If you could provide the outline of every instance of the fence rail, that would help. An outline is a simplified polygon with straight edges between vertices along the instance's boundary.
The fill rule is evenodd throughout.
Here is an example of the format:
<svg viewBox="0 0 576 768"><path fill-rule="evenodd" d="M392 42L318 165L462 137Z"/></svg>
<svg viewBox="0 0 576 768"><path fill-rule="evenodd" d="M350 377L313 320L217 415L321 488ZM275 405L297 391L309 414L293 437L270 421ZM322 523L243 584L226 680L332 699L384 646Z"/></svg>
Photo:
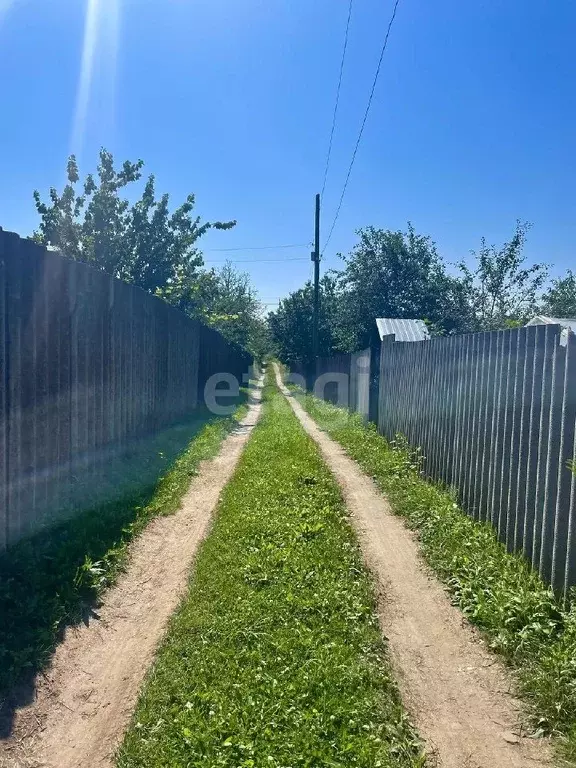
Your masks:
<svg viewBox="0 0 576 768"><path fill-rule="evenodd" d="M377 409L369 398L369 410L381 433L391 440L398 433L405 435L411 445L422 449L426 475L456 489L463 508L477 520L490 522L510 551L521 551L536 570L560 594L576 584L576 478L568 465L576 455L576 335L555 324L410 342L397 342L390 336L382 341L379 359L373 355L370 381L379 378ZM350 390L347 404L355 411L361 398L354 380L364 352L350 358ZM331 367L341 375L341 355L333 365L323 360L324 383ZM328 399L335 400L333 390Z"/></svg>
<svg viewBox="0 0 576 768"><path fill-rule="evenodd" d="M0 551L46 525L98 502L99 476L106 462L128 450L132 442L190 416L201 405L204 384L214 372L228 372L240 377L249 370L250 359L246 352L162 301L85 264L69 260L15 234L0 231Z"/></svg>

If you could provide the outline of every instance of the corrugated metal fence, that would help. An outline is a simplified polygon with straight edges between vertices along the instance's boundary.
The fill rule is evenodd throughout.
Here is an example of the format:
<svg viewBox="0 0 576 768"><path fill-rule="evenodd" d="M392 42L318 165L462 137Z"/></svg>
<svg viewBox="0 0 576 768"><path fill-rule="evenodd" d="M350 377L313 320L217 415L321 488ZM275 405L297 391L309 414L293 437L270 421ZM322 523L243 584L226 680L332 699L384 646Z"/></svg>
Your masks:
<svg viewBox="0 0 576 768"><path fill-rule="evenodd" d="M576 335L555 324L434 339L425 341L397 342L390 336L382 341L379 365L375 359L368 379L380 378L377 408L372 407L373 388L367 396L365 383L358 389L353 378L358 369L351 363L354 356L366 365L366 351L350 357L351 372L349 408L365 412L366 395L372 420L377 420L379 431L391 440L398 433L405 435L412 446L422 448L426 475L455 488L464 509L476 519L490 522L510 551L521 551L557 593L566 593L569 587L576 584L576 479L568 464L576 455ZM335 393L327 385L324 396L320 387L315 394L335 401ZM329 360L322 361L325 385L331 365ZM341 362L333 368L341 374Z"/></svg>
<svg viewBox="0 0 576 768"><path fill-rule="evenodd" d="M422 447L426 474L456 488L464 508L477 519L491 522L510 551L521 550L543 578L561 593L576 583L576 479L568 466L576 453L575 435L576 415L576 337L555 324L435 339L415 343L394 342L382 344L380 377L379 430L390 439L402 432L412 445Z"/></svg>
<svg viewBox="0 0 576 768"><path fill-rule="evenodd" d="M190 416L201 403L205 381L215 372L229 372L240 378L247 372L251 361L247 353L162 301L82 263L70 261L30 241L0 230L0 550L35 532L39 526L64 517L98 501L99 476L104 464L128 449L131 442Z"/></svg>
<svg viewBox="0 0 576 768"><path fill-rule="evenodd" d="M316 396L332 403L359 413L368 420L371 397L371 370L372 350L368 348L356 353L345 353L332 356L319 358L316 365L290 364L290 375L293 382L314 392Z"/></svg>

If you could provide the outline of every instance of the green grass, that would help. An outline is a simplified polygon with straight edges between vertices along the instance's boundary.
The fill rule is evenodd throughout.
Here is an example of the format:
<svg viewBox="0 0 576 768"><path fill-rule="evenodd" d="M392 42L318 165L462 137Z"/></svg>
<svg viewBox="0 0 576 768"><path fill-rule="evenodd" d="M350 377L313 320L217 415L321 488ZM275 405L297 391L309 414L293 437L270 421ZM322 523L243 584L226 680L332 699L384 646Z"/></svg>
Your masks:
<svg viewBox="0 0 576 768"><path fill-rule="evenodd" d="M264 391L264 413L241 459L235 475L223 493L214 528L198 554L188 593L173 619L142 692L137 709L118 756L118 768L201 767L255 768L421 766L420 748L400 702L378 626L372 590L338 488L311 440L306 436L284 398L270 385Z"/></svg>
<svg viewBox="0 0 576 768"><path fill-rule="evenodd" d="M418 532L424 557L448 587L455 602L472 622L484 632L492 648L503 656L517 671L522 690L533 707L535 731L559 734L567 757L576 760L576 600L566 609L520 555L509 554L489 525L476 522L460 509L453 494L438 485L422 479L419 457L401 439L390 445L371 424L367 425L360 418L308 395L301 399L306 409L321 427L346 450L375 481L388 498L395 513L404 517L410 526Z"/></svg>
<svg viewBox="0 0 576 768"><path fill-rule="evenodd" d="M166 430L146 443L146 451L140 450L136 467L132 466L134 476L138 475L140 482L130 481L132 491L118 500L92 509L16 545L0 558L0 693L18 684L18 696L33 695L32 678L48 661L65 628L89 620L98 595L115 580L125 563L128 544L154 516L175 512L201 460L215 455L223 439L246 411L245 405L240 405L235 415L229 418L215 418L207 412L185 424ZM10 731L14 703L9 696L0 713L0 737Z"/></svg>

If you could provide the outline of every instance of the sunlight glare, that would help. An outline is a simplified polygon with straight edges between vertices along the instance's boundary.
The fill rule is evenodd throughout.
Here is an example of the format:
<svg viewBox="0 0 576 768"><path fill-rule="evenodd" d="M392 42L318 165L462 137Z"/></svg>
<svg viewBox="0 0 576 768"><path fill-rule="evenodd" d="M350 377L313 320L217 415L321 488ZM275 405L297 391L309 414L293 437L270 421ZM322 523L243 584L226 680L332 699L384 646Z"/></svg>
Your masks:
<svg viewBox="0 0 576 768"><path fill-rule="evenodd" d="M8 13L10 9L14 2L14 0L0 0L0 23Z"/></svg>
<svg viewBox="0 0 576 768"><path fill-rule="evenodd" d="M73 121L70 152L79 155L82 151L89 115L90 102L96 75L104 75L106 88L105 99L99 99L97 120L104 125L107 120L112 120L115 100L120 19L120 0L87 0L87 4L80 74Z"/></svg>

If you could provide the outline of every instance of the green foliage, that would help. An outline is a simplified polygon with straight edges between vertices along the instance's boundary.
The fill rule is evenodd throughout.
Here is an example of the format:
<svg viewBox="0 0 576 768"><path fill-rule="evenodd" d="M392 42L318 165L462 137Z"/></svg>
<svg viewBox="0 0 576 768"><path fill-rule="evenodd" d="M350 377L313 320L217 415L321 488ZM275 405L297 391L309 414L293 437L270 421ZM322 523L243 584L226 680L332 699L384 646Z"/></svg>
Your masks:
<svg viewBox="0 0 576 768"><path fill-rule="evenodd" d="M221 441L245 411L243 405L233 418L215 418L207 412L188 424L166 432L155 442L153 455L138 467L142 479L139 489L117 501L86 512L57 527L18 544L0 557L0 692L8 688L28 673L32 674L46 665L64 627L90 620L97 596L115 580L125 563L128 543L143 529L152 517L175 512L201 460L215 455Z"/></svg>
<svg viewBox="0 0 576 768"><path fill-rule="evenodd" d="M61 194L51 187L48 203L42 201L38 191L33 194L41 221L34 235L36 242L59 249L68 258L88 263L126 282L134 284L176 306L190 316L215 328L227 338L259 356L267 352L270 342L260 305L248 275L237 272L229 262L220 270L204 270L202 254L197 243L210 228L228 230L237 222L203 222L194 214L195 198L191 195L171 213L169 195L156 196L155 176L149 176L139 199L133 205L124 197L142 177L143 161L125 162L120 169L115 168L113 156L103 148L100 152L96 178L90 173L82 185L75 157L70 157L67 168L68 182Z"/></svg>
<svg viewBox="0 0 576 768"><path fill-rule="evenodd" d="M313 360L312 333L314 300L312 283L307 282L304 288L292 293L285 299L281 301L278 310L269 314L268 323L272 337L277 346L281 359L288 363L300 362L309 363ZM330 356L337 348L336 330L338 323L339 296L335 279L329 272L320 281L319 348L320 356Z"/></svg>
<svg viewBox="0 0 576 768"><path fill-rule="evenodd" d="M371 586L337 486L314 444L304 433L284 398L272 387L265 388L265 411L223 496L214 527L198 555L188 594L173 619L144 689L118 758L118 768L174 766L253 768L262 766L407 767L423 766L419 744L402 708L380 633Z"/></svg>
<svg viewBox="0 0 576 768"><path fill-rule="evenodd" d="M427 320L443 332L461 331L466 327L467 309L461 283L448 274L432 240L428 236L418 235L410 224L406 233L394 232L368 227L358 231L360 241L344 259L345 266L339 277L339 327L337 333L342 351L353 351L366 347L374 333L375 317L414 318Z"/></svg>
<svg viewBox="0 0 576 768"><path fill-rule="evenodd" d="M452 272L439 254L431 237L417 234L410 224L406 232L383 230L371 226L357 231L359 241L344 259L344 269L329 271L321 287L320 332L321 356L354 351L367 347L375 336L375 318L380 317L424 319L433 335L519 327L537 312L548 269L541 263L527 264L523 252L528 225L518 222L512 239L500 247L488 246L484 239L478 252L473 252L473 265L461 261ZM269 317L269 323L278 356L287 363L311 362L312 288L309 282L305 288L289 295ZM560 316L576 316L576 277L569 271L566 277L556 281L544 296L544 313Z"/></svg>
<svg viewBox="0 0 576 768"><path fill-rule="evenodd" d="M195 243L211 228L230 229L236 222L201 223L200 217L193 216L195 200L193 195L189 195L184 203L173 212L169 212L169 196L165 194L156 199L154 176L149 176L140 199L133 205L120 195L124 189L140 180L144 161L124 162L120 169L115 169L113 155L103 148L100 152L96 178L90 173L81 185L79 171L74 155L69 158L67 170L68 182L60 196L55 188L50 189L50 203L43 202L38 191L33 192L41 223L33 237L39 242L56 248L69 258L86 262L120 279L137 285L147 291L153 293L164 288L182 271L191 277L203 262Z"/></svg>
<svg viewBox="0 0 576 768"><path fill-rule="evenodd" d="M533 705L535 730L563 734L567 755L576 759L576 599L567 610L521 556L508 553L490 525L475 521L460 509L453 494L439 486L423 479L421 472L423 458L400 437L390 445L377 431L374 425L366 425L359 416L345 412L310 396L304 396L304 406L313 417L375 481L388 498L395 513L403 516L418 534L425 558L449 588L455 602L470 620L485 633L492 648L503 656L517 670L521 688Z"/></svg>
<svg viewBox="0 0 576 768"><path fill-rule="evenodd" d="M576 318L576 274L569 269L566 276L559 279L553 280L552 284L543 297L543 301L541 310L544 315L560 318Z"/></svg>
<svg viewBox="0 0 576 768"><path fill-rule="evenodd" d="M179 269L174 279L163 289L157 291L157 295L176 306L190 316L219 331L224 337L250 351L256 359L261 359L270 351L271 341L267 324L263 319L261 306L248 274L237 271L229 261L219 270L202 271L194 274Z"/></svg>
<svg viewBox="0 0 576 768"><path fill-rule="evenodd" d="M523 250L529 225L518 221L514 237L500 248L490 246L482 239L480 251L473 252L476 262L474 268L470 269L464 261L459 264L464 287L469 303L473 320L469 330L496 330L525 324L537 311L538 297L547 277L547 266L538 263L527 266Z"/></svg>

